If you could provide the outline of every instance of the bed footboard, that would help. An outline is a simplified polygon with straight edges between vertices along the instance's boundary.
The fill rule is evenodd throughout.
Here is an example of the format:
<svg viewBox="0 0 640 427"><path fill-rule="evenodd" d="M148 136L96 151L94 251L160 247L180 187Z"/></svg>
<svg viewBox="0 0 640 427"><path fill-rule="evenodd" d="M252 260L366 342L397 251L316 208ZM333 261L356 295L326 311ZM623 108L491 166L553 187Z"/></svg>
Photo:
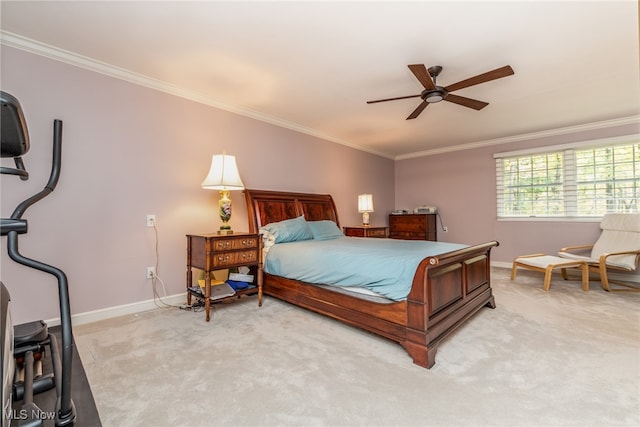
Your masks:
<svg viewBox="0 0 640 427"><path fill-rule="evenodd" d="M434 366L438 344L484 306L495 308L495 303L490 284L490 251L498 242L490 242L422 260L416 272L411 291L406 301L384 304L368 301L321 287L265 273L264 286L265 294L333 318L395 341L402 345L417 365L427 368Z"/></svg>
<svg viewBox="0 0 640 427"><path fill-rule="evenodd" d="M490 284L490 250L499 243L493 241L434 257L429 257L422 261L416 273L411 291L407 299L407 324L405 340L400 342L418 365L428 368L434 366L437 347L440 342L484 306L495 308L495 302Z"/></svg>

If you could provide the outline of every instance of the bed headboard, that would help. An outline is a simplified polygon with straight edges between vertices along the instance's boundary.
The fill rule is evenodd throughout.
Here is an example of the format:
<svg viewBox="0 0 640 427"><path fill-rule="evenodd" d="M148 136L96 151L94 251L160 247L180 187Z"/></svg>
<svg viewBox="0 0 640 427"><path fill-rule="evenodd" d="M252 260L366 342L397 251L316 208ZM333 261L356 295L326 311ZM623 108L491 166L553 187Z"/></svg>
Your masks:
<svg viewBox="0 0 640 427"><path fill-rule="evenodd" d="M247 212L250 232L257 232L260 227L270 223L298 217L304 214L306 220L312 221L321 220L332 220L339 226L337 211L331 195L325 194L317 194L273 191L244 189L247 206Z"/></svg>

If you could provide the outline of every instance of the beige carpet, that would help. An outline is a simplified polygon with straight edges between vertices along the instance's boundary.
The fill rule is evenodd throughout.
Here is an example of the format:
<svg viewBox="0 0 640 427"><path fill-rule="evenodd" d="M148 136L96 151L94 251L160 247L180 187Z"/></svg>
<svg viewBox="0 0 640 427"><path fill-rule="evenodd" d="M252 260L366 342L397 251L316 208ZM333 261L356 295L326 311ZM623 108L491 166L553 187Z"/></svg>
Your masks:
<svg viewBox="0 0 640 427"><path fill-rule="evenodd" d="M260 309L253 297L217 307L210 323L204 322L204 313L162 309L76 327L75 338L104 426L258 426L262 425L311 426L640 426L640 294L613 294L602 291L598 282L592 282L590 292L583 292L578 281L566 282L554 275L550 292L542 291L542 274L521 270L515 282L509 280L509 270L497 268L492 270L497 309L485 309L439 346L435 366L428 371L415 365L400 345L268 297Z"/></svg>

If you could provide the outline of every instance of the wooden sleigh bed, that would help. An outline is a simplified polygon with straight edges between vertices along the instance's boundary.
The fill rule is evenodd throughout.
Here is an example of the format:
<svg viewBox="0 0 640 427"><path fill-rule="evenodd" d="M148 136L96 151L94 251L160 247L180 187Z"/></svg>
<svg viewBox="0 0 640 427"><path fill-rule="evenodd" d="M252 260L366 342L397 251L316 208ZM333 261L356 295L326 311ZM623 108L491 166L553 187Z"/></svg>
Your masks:
<svg viewBox="0 0 640 427"><path fill-rule="evenodd" d="M381 303L307 283L264 273L263 290L265 294L358 327L397 342L403 346L417 365L428 368L433 367L438 344L484 306L495 308L495 303L490 284L490 250L499 243L492 241L436 256L429 256L421 261L414 276L410 293L405 301ZM264 225L304 215L308 221L331 220L339 224L335 203L330 195L283 192L245 189L250 231L255 233Z"/></svg>

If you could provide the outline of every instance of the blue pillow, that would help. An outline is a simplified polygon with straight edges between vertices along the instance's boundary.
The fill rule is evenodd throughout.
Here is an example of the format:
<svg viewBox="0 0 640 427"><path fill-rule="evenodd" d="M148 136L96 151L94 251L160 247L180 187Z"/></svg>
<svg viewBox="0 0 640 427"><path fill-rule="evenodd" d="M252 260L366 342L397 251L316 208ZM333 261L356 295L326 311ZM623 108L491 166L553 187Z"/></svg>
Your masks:
<svg viewBox="0 0 640 427"><path fill-rule="evenodd" d="M328 220L322 220L320 221L311 221L307 222L308 226L313 234L313 239L318 240L327 240L339 238L344 236L344 235L335 222Z"/></svg>
<svg viewBox="0 0 640 427"><path fill-rule="evenodd" d="M290 219L268 224L260 228L272 234L275 238L275 243L281 243L313 239L313 235L310 230L304 217L304 215L296 218Z"/></svg>

